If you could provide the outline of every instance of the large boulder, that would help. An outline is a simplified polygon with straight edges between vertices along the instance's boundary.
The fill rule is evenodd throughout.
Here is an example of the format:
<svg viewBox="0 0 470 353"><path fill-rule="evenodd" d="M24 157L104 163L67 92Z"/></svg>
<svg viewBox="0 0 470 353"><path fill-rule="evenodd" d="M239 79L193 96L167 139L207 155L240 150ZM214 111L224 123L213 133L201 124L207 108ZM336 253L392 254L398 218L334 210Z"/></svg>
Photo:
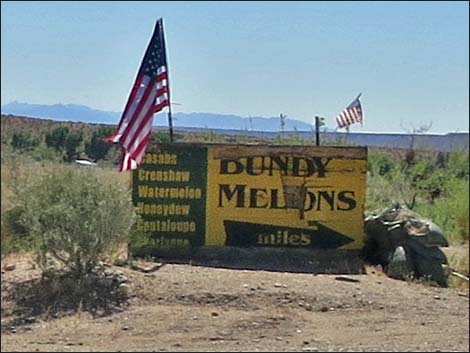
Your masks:
<svg viewBox="0 0 470 353"><path fill-rule="evenodd" d="M443 287L447 287L447 275L443 265L447 265L447 258L439 247L448 247L448 242L440 228L431 221L424 218L399 204L395 205L370 215L365 220L365 245L363 250L366 260L374 264L380 264L389 277L402 279L411 278L423 278L435 282Z"/></svg>

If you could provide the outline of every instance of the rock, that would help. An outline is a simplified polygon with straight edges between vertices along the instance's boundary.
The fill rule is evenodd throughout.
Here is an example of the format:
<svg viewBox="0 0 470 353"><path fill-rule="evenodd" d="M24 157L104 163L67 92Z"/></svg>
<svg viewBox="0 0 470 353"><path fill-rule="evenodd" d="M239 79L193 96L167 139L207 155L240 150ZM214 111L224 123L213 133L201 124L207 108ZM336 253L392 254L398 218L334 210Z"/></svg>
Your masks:
<svg viewBox="0 0 470 353"><path fill-rule="evenodd" d="M97 285L101 287L108 288L112 287L113 283L113 279L111 278L101 278L97 280Z"/></svg>
<svg viewBox="0 0 470 353"><path fill-rule="evenodd" d="M448 247L448 242L442 231L437 225L404 207L397 203L379 213L366 217L364 227L366 235L365 245L362 253L369 262L382 265L385 269L388 276L399 279L418 278L430 279L443 287L448 287L447 281L449 274L441 267L448 263L446 255L440 250L439 246Z"/></svg>
<svg viewBox="0 0 470 353"><path fill-rule="evenodd" d="M124 283L121 283L117 289L117 292L121 295L127 297L129 296L129 291L130 289L128 285Z"/></svg>
<svg viewBox="0 0 470 353"><path fill-rule="evenodd" d="M14 264L7 264L4 266L4 270L7 271L12 271L16 269L16 265Z"/></svg>
<svg viewBox="0 0 470 353"><path fill-rule="evenodd" d="M391 259L387 267L386 272L387 275L392 278L404 280L413 276L413 269L412 264L409 258L411 257L407 253L407 252L403 246L398 246L395 250L391 257Z"/></svg>
<svg viewBox="0 0 470 353"><path fill-rule="evenodd" d="M283 284L278 283L274 283L274 287L278 288L283 286L281 285Z"/></svg>
<svg viewBox="0 0 470 353"><path fill-rule="evenodd" d="M220 315L216 312L212 312L211 315L214 317L216 317Z"/></svg>
<svg viewBox="0 0 470 353"><path fill-rule="evenodd" d="M107 277L112 277L114 274L114 272L110 270L106 269L108 270L106 270L102 273Z"/></svg>
<svg viewBox="0 0 470 353"><path fill-rule="evenodd" d="M130 267L134 270L141 271L139 272L149 273L154 272L161 268L164 265L161 263L156 263L149 266L143 266L136 264L134 264Z"/></svg>
<svg viewBox="0 0 470 353"><path fill-rule="evenodd" d="M128 282L128 278L126 276L122 275L119 275L115 277L117 282L122 283L126 283Z"/></svg>
<svg viewBox="0 0 470 353"><path fill-rule="evenodd" d="M360 280L344 276L338 276L334 278L336 279L335 280L347 282L350 282L355 283L360 282Z"/></svg>
<svg viewBox="0 0 470 353"><path fill-rule="evenodd" d="M126 265L127 263L127 259L123 259L119 258L115 260L113 264L116 266L122 267Z"/></svg>
<svg viewBox="0 0 470 353"><path fill-rule="evenodd" d="M444 266L447 262L445 255L439 248L435 247L423 248L425 247L420 247L420 250L426 249L423 251L416 251L417 247L413 247L414 252L414 262L416 269L416 273L418 278L425 278L435 282L439 285L444 288L448 287L448 276L445 271ZM417 242L407 242L410 244L417 244Z"/></svg>
<svg viewBox="0 0 470 353"><path fill-rule="evenodd" d="M34 317L28 317L24 319L24 322L27 324L31 324L37 322L37 319Z"/></svg>

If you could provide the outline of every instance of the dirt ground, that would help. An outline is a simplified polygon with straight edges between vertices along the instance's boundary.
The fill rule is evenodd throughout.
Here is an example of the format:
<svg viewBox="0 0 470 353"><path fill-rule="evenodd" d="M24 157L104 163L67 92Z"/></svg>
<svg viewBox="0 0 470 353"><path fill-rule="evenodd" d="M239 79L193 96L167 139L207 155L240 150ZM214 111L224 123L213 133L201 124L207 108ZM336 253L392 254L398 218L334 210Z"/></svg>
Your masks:
<svg viewBox="0 0 470 353"><path fill-rule="evenodd" d="M120 271L128 278L130 298L127 302L103 308L89 308L76 303L67 310L53 310L39 303L21 301L15 288L21 285L37 286L39 273L28 259L16 257L2 260L2 268L9 263L17 264L14 270L2 271L1 351L249 351L469 351L469 305L468 290L438 288L422 283L399 281L385 277L378 268L368 267L366 275L320 275L293 273L221 269L178 264L166 264L153 273L145 273L125 267L111 267L115 271Z"/></svg>

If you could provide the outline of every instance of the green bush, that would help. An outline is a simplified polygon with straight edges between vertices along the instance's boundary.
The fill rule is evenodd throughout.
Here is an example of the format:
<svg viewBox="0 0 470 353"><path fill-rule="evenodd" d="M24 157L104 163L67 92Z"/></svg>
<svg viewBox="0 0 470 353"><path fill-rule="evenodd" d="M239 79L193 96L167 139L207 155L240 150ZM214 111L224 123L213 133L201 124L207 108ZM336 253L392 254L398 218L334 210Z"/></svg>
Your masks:
<svg viewBox="0 0 470 353"><path fill-rule="evenodd" d="M81 144L83 140L83 134L81 131L71 130L66 126L61 126L51 131L46 134L45 141L47 146L55 149L63 155L64 161L70 162L79 156L78 148Z"/></svg>
<svg viewBox="0 0 470 353"><path fill-rule="evenodd" d="M382 154L371 154L368 158L368 170L372 176L379 175L388 177L390 180L390 176L394 174L400 167L398 161L389 156Z"/></svg>
<svg viewBox="0 0 470 353"><path fill-rule="evenodd" d="M70 271L78 277L91 272L96 266L99 260L127 240L129 232L135 220L135 211L130 198L130 191L114 183L101 183L94 170L63 166L51 170L21 190L27 198L23 213L20 217L20 222L34 238L38 239L40 245L38 253L39 265L45 270L55 270L62 268Z"/></svg>
<svg viewBox="0 0 470 353"><path fill-rule="evenodd" d="M368 159L368 166L366 210L371 211L384 208L396 202L404 203L419 214L432 220L442 228L447 238L454 243L468 242L469 236L469 178L468 151L455 151L447 154L416 153L412 163L383 154L371 154Z"/></svg>
<svg viewBox="0 0 470 353"><path fill-rule="evenodd" d="M18 132L14 132L13 137L12 135L11 145L15 150L24 151L29 151L33 150L36 146L38 146L40 141L37 137L33 137L30 131L18 131Z"/></svg>
<svg viewBox="0 0 470 353"><path fill-rule="evenodd" d="M167 143L171 142L171 138L169 133L161 131L159 131L151 134L150 141L151 144L166 143Z"/></svg>
<svg viewBox="0 0 470 353"><path fill-rule="evenodd" d="M75 159L79 156L78 147L79 147L83 140L83 133L80 131L71 131L68 135L65 142L65 160L69 162L73 161Z"/></svg>
<svg viewBox="0 0 470 353"><path fill-rule="evenodd" d="M468 180L469 176L469 170L470 166L469 159L469 155L468 151L461 151L457 150L449 153L448 158L447 165L446 165L448 173L457 178L464 179Z"/></svg>
<svg viewBox="0 0 470 353"><path fill-rule="evenodd" d="M103 138L111 136L113 133L113 128L109 127L101 126L98 130L93 132L92 136L90 141L85 144L85 151L86 155L96 161L104 159L109 150L113 146L112 143L103 141Z"/></svg>
<svg viewBox="0 0 470 353"><path fill-rule="evenodd" d="M60 152L58 152L55 148L49 147L44 144L40 144L39 146L34 149L31 153L31 158L36 161L58 161L62 160Z"/></svg>
<svg viewBox="0 0 470 353"><path fill-rule="evenodd" d="M431 219L443 229L447 238L455 243L464 243L469 241L469 188L468 181L455 178L450 178L446 183L446 187L448 191L447 196L435 200L434 204L422 203L417 206L416 211L426 217Z"/></svg>
<svg viewBox="0 0 470 353"><path fill-rule="evenodd" d="M69 134L70 130L67 126L60 126L47 133L45 139L46 144L48 147L52 147L59 151L62 151L65 147L66 142L68 134Z"/></svg>

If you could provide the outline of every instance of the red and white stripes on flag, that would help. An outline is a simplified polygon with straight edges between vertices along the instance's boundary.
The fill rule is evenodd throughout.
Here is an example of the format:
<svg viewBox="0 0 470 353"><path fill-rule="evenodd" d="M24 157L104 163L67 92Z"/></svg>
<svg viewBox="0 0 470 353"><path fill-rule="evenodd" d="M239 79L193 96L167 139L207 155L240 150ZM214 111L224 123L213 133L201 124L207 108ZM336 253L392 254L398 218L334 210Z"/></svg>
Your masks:
<svg viewBox="0 0 470 353"><path fill-rule="evenodd" d="M359 99L361 95L360 93L358 96L349 106L344 109L336 119L337 124L339 128L343 128L355 123L359 123L363 124L363 111Z"/></svg>
<svg viewBox="0 0 470 353"><path fill-rule="evenodd" d="M122 147L122 155L120 171L124 171L136 169L141 162L145 153L152 129L153 118L153 114L168 106L170 101L169 95L168 76L166 61L165 44L163 34L163 24L161 19L157 21L154 33L146 52L122 116L116 131L113 135L105 139L107 141L117 143Z"/></svg>

